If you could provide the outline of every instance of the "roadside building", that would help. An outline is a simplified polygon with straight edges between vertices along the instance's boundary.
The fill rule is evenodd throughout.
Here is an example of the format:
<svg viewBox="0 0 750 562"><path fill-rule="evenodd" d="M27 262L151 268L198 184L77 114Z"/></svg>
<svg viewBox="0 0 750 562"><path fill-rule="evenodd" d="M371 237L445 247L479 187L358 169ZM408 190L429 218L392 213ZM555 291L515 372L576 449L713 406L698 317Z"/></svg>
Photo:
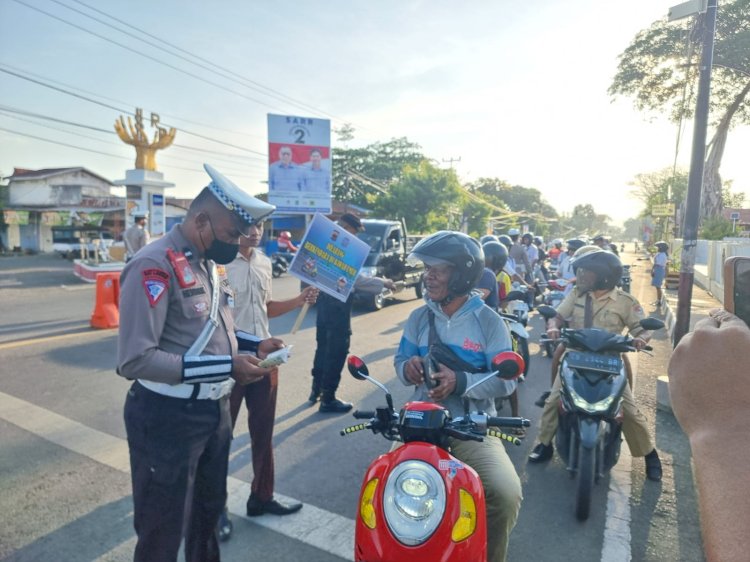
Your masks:
<svg viewBox="0 0 750 562"><path fill-rule="evenodd" d="M15 168L13 174L5 178L8 182L4 204L0 212L0 238L4 247L29 252L53 252L53 226L86 226L107 228L116 239L124 228L123 213L125 199L111 194L112 182L82 167L70 167L38 170Z"/></svg>

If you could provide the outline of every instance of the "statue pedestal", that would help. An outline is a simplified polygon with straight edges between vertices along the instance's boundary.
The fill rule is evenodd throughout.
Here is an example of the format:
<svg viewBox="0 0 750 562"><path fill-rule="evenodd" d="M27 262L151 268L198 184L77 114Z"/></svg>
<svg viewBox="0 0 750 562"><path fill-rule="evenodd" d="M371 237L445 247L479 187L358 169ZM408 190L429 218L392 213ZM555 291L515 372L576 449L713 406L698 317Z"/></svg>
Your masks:
<svg viewBox="0 0 750 562"><path fill-rule="evenodd" d="M138 211L148 211L149 215L147 223L147 229L152 237L161 237L165 232L166 221L165 210L165 188L175 187L173 183L165 181L162 172L140 169L126 170L126 179L114 180L114 185L126 186L126 199L125 220L126 228L133 224L133 212Z"/></svg>

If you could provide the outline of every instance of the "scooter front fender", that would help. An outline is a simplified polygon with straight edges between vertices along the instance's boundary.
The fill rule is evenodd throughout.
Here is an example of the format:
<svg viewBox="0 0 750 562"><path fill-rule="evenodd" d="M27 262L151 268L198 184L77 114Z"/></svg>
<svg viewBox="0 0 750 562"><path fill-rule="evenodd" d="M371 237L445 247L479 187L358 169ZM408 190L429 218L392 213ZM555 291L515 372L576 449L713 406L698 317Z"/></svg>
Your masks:
<svg viewBox="0 0 750 562"><path fill-rule="evenodd" d="M410 442L389 453L380 456L370 465L363 482L355 525L355 562L414 562L418 560L441 562L463 562L468 560L486 562L486 551L487 535L484 492L477 474L473 469L437 446L421 442ZM387 499L384 494L388 477L395 467L409 460L418 460L433 466L441 476L446 492L445 514L433 534L423 543L413 546L403 544L393 534L385 518L383 506ZM461 514L460 495L462 489L470 494L476 506L476 526L473 534L458 542L452 540L453 526ZM377 477L378 483L371 503L375 514L375 524L373 529L366 524L360 511L366 486Z"/></svg>
<svg viewBox="0 0 750 562"><path fill-rule="evenodd" d="M604 420L599 420L592 418L579 418L579 426L580 446L590 449L594 449L604 431Z"/></svg>

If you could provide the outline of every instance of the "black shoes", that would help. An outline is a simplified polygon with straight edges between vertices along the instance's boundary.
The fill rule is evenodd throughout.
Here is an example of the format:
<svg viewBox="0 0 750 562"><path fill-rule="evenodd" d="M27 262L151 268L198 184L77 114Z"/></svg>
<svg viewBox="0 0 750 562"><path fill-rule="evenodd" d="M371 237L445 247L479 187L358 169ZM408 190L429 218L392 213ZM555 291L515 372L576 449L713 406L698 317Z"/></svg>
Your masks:
<svg viewBox="0 0 750 562"><path fill-rule="evenodd" d="M310 393L309 398L308 396L308 401L313 404L317 402L321 395L320 391L314 388L313 388Z"/></svg>
<svg viewBox="0 0 750 562"><path fill-rule="evenodd" d="M657 482L662 481L662 466L656 450L655 448L652 452L645 456L646 472L647 479Z"/></svg>
<svg viewBox="0 0 750 562"><path fill-rule="evenodd" d="M554 448L552 444L546 445L539 443L534 448L528 458L529 462L534 463L540 463L549 461L552 457L554 453Z"/></svg>
<svg viewBox="0 0 750 562"><path fill-rule="evenodd" d="M229 518L227 508L225 507L220 516L218 524L218 534L220 542L224 542L230 539L233 529L233 524Z"/></svg>
<svg viewBox="0 0 750 562"><path fill-rule="evenodd" d="M354 406L350 403L339 400L334 397L333 399L329 400L322 399L318 410L322 413L345 413L350 411Z"/></svg>
<svg viewBox="0 0 750 562"><path fill-rule="evenodd" d="M290 504L285 504L274 499L269 500L264 502L251 495L248 500L246 506L247 512L247 516L251 517L266 514L271 514L281 516L292 514L300 510L304 505L298 502Z"/></svg>
<svg viewBox="0 0 750 562"><path fill-rule="evenodd" d="M551 393L550 391L546 391L542 393L542 394L534 403L536 406L544 408L546 400L549 396Z"/></svg>

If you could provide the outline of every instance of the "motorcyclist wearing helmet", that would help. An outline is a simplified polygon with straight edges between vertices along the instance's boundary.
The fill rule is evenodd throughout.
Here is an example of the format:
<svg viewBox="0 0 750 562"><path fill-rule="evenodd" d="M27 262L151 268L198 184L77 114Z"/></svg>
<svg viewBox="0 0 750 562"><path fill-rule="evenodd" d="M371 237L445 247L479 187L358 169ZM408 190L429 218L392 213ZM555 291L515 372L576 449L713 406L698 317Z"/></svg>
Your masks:
<svg viewBox="0 0 750 562"><path fill-rule="evenodd" d="M509 256L513 261L516 272L527 282L532 270L531 265L526 248L521 242L520 237L520 231L516 228L510 228L508 234L512 241L512 245L509 249Z"/></svg>
<svg viewBox="0 0 750 562"><path fill-rule="evenodd" d="M512 345L508 329L495 312L485 305L479 295L472 291L484 268L484 254L478 242L460 232L440 231L420 241L409 256L423 261L426 268L424 276L424 305L413 311L408 318L394 361L396 372L403 384L416 386L411 400L435 401L446 407L454 417L464 414L461 395L469 385L485 377L492 371L491 362L496 353L512 350ZM500 562L505 560L509 536L515 524L522 497L520 481L501 441L497 439L486 439L482 442L450 439L452 455L477 470L486 492L488 534L488 561ZM478 409L495 415L494 398L511 394L516 389L516 382L493 378L473 390L469 399L472 410ZM436 339L456 357L447 361L455 365L439 364L437 371L432 373L429 387L425 382L424 361L431 345ZM436 336L431 337L431 322ZM460 369L454 366L463 362Z"/></svg>
<svg viewBox="0 0 750 562"><path fill-rule="evenodd" d="M296 253L298 249L292 242L292 236L290 231L285 230L280 232L277 238L278 251L284 253Z"/></svg>
<svg viewBox="0 0 750 562"><path fill-rule="evenodd" d="M529 232L523 234L521 241L527 254L530 266L530 269L526 276L527 282L532 283L534 282L534 269L539 259L538 247L533 244L533 233Z"/></svg>
<svg viewBox="0 0 750 562"><path fill-rule="evenodd" d="M571 328L595 327L619 334L627 327L634 338L633 344L636 349L644 349L651 334L638 324L645 316L642 307L632 295L615 287L622 274L622 264L617 256L596 246L584 246L575 252L572 262L576 276L576 291L568 295L557 309L557 316L547 321L547 334L554 338L566 321ZM646 475L650 480L659 481L662 473L661 464L648 428L648 422L636 405L629 385L626 385L623 394L623 431L633 457L644 456L646 460ZM552 442L558 423L558 406L561 383L556 375L558 366L565 346L559 345L552 361L552 374L554 380L550 395L545 401L538 442L528 459L533 463L545 462L551 458L554 452ZM630 364L624 354L623 359L630 378ZM586 320L588 314L591 318L589 327Z"/></svg>
<svg viewBox="0 0 750 562"><path fill-rule="evenodd" d="M651 272L651 285L656 288L657 296L657 300L651 304L658 307L662 306L664 302L662 286L666 273L666 267L669 260L668 251L669 247L667 243L663 241L659 241L655 245L657 249L657 253L653 259L653 264Z"/></svg>
<svg viewBox="0 0 750 562"><path fill-rule="evenodd" d="M575 282L575 274L572 266L570 262L575 252L580 248L586 245L584 241L577 238L567 240L566 245L566 252L561 254L557 271L557 277L565 280L569 282L565 289L565 295L569 294L572 290Z"/></svg>
<svg viewBox="0 0 750 562"><path fill-rule="evenodd" d="M503 269L506 267L508 259L508 252L506 247L498 241L487 241L482 246L485 256L485 264L495 275L498 287L498 296L500 308L504 308L503 301L512 288L512 283L510 275Z"/></svg>
<svg viewBox="0 0 750 562"><path fill-rule="evenodd" d="M559 260L562 253L562 240L558 238L552 241L552 246L547 253L551 264L559 267Z"/></svg>

